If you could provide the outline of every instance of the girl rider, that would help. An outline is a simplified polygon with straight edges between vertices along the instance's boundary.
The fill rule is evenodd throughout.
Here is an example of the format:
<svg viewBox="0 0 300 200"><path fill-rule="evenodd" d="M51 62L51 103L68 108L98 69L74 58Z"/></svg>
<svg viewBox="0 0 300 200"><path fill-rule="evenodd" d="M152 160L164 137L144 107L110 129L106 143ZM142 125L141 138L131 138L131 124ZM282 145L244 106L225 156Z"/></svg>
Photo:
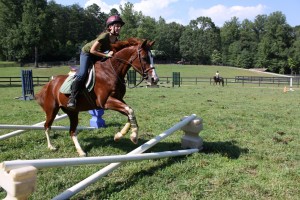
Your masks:
<svg viewBox="0 0 300 200"><path fill-rule="evenodd" d="M106 22L106 30L99 35L96 39L86 44L82 49L80 57L80 66L79 70L74 77L74 80L71 86L71 94L68 102L67 107L71 109L76 109L76 98L79 92L84 85L87 75L90 64L94 64L95 62L104 58L109 58L113 56L113 51L110 51L111 44L117 42L119 34L122 27L125 24L119 15L113 15L108 18Z"/></svg>

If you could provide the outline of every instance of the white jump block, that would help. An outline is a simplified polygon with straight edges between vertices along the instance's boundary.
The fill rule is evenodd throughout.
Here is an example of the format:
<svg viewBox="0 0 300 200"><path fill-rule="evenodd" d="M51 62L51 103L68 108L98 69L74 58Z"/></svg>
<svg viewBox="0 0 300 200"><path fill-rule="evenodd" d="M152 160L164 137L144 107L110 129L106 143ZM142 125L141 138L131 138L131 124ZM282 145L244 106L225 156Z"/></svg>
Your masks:
<svg viewBox="0 0 300 200"><path fill-rule="evenodd" d="M0 169L0 185L7 193L7 197L3 200L25 200L34 192L36 184L37 173L37 169L35 167L29 166L28 167L18 168L19 169L14 169L8 172L2 169Z"/></svg>
<svg viewBox="0 0 300 200"><path fill-rule="evenodd" d="M195 119L189 122L188 124L181 128L181 130L185 132L185 135L181 138L181 142L182 148L198 148L200 151L203 147L203 141L201 137L199 135L200 131L203 130L203 120L200 118L195 118ZM182 119L182 120L186 118L186 117Z"/></svg>

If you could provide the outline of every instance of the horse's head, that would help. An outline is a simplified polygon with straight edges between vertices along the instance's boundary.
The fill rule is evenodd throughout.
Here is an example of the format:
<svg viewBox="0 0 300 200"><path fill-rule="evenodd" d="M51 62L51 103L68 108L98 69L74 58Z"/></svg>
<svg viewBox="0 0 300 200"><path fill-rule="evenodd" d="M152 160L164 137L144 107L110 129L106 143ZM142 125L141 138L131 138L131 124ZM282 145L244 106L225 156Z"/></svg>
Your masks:
<svg viewBox="0 0 300 200"><path fill-rule="evenodd" d="M150 83L152 83L156 84L159 80L159 79L156 73L153 60L153 56L150 50L154 43L154 41L150 41L144 40L137 46L137 50L136 55L134 55L131 59L132 63L132 66L138 73L142 75L144 80L146 80Z"/></svg>

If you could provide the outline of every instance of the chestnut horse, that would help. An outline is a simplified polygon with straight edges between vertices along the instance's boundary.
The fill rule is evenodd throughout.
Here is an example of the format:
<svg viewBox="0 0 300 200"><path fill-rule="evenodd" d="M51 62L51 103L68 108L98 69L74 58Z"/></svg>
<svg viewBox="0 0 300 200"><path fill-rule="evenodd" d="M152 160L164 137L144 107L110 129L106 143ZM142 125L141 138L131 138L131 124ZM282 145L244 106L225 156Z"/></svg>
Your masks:
<svg viewBox="0 0 300 200"><path fill-rule="evenodd" d="M77 97L77 108L72 110L67 108L68 95L60 93L60 88L67 77L66 75L59 75L46 84L36 96L37 101L44 111L46 115L46 120L44 125L48 146L51 150L55 150L50 141L49 135L51 128L51 126L60 108L69 116L70 124L69 133L75 145L76 149L80 156L86 156L86 153L82 149L78 141L76 131L78 123L78 116L80 111L85 111L100 108L114 110L119 112L128 117L128 120L124 127L115 135L114 140L117 141L127 133L131 127L132 134L131 132L130 138L133 143L137 144L138 138L138 126L133 109L127 105L123 99L126 91L125 76L130 67L132 67L146 80L156 83L158 82L158 77L155 71L152 55L150 49L154 42L145 40L140 40L136 38L131 38L126 41L120 41L112 45L112 47L115 52L114 56L102 62L99 61L94 64L95 68L95 84L93 90L89 92L87 92L89 97L81 94Z"/></svg>

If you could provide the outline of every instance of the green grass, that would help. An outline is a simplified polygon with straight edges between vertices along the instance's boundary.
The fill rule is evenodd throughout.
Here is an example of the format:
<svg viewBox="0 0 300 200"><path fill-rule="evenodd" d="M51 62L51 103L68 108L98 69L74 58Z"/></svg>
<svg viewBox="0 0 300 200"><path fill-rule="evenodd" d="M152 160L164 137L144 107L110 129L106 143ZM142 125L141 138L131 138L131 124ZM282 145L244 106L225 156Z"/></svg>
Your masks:
<svg viewBox="0 0 300 200"><path fill-rule="evenodd" d="M300 145L299 129L300 125L300 119L299 105L300 91L297 87L294 92L283 93L282 88L276 87L257 87L234 85L223 87L203 83L196 86L188 86L169 88L145 88L127 89L125 100L135 111L140 129L140 145L174 125L184 116L194 114L204 119L204 130L199 133L204 141L204 148L201 152L188 156L127 163L112 173L98 181L76 195L71 199L163 199L182 199L186 200L207 199L298 199L300 195L300 163L299 159ZM59 149L53 153L46 148L46 139L43 131L30 131L21 135L0 142L0 162L7 160L24 159L78 157L74 146L66 131L55 131L52 135L52 142ZM113 136L126 123L126 118L115 111L106 111L103 117L106 121L107 128L94 131L80 131L79 140L84 150L88 151L88 156L97 156L119 154L125 154L138 147L130 142L128 135L118 143L113 141ZM50 199L99 170L106 165L91 165L85 166L43 169L38 172L37 189L30 199ZM21 94L21 88L14 88L0 87L0 111L0 124L34 124L44 120L44 115L35 101L22 101L13 99ZM196 66L158 65L157 69L160 76L171 75L173 70L193 76L208 76L215 73L216 69L231 76L235 74L239 75L250 71L227 68ZM152 148L147 152L154 152L181 149L180 142L183 133L178 131ZM80 126L88 126L90 117L86 111L80 114ZM64 119L53 125L68 125L68 120ZM5 198L6 192L0 189L0 198ZM34 69L40 72L44 70L46 74L51 74L45 69ZM0 130L0 136L8 131ZM50 73L57 73L54 68ZM40 89L36 86L35 91Z"/></svg>

